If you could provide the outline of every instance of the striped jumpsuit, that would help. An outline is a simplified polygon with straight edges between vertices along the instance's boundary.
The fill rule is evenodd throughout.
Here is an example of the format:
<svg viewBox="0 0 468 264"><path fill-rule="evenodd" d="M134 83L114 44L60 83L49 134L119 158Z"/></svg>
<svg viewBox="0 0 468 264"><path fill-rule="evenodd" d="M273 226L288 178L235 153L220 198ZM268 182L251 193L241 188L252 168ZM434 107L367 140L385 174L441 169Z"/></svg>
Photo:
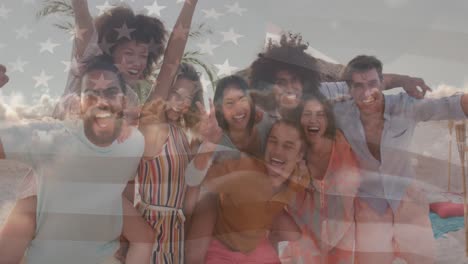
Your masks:
<svg viewBox="0 0 468 264"><path fill-rule="evenodd" d="M140 163L137 179L138 192L140 197L137 201L137 207L140 212L148 223L152 226L156 234L151 263L184 263L183 257L184 251L183 245L184 241L184 224L185 218L182 211L186 187L184 176L189 160L190 149L187 137L184 131L180 128L170 124L168 137L160 153L156 156L150 159L142 159Z"/></svg>

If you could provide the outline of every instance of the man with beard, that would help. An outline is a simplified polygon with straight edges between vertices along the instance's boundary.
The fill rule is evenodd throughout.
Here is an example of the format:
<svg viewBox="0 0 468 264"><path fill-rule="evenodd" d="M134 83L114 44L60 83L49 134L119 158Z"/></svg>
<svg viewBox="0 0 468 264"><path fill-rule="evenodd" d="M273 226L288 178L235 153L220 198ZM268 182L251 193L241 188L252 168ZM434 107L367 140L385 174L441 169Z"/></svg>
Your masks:
<svg viewBox="0 0 468 264"><path fill-rule="evenodd" d="M10 124L4 121L0 127L0 138L7 159L17 159L31 166L37 176L37 202L30 207L34 229L32 238L12 238L10 243L1 243L2 262L9 263L8 257L17 258L17 247L29 246L26 252L26 263L102 263L113 256L118 248L120 234L125 231L122 214L122 193L128 182L135 174L143 151L144 143L142 135L135 129L124 143L118 144L116 140L121 131L122 117L126 102L126 86L118 70L107 57L97 57L88 63L81 82L81 119L64 121L34 121L21 124ZM5 71L0 70L0 86L7 81ZM151 251L150 242L148 258Z"/></svg>

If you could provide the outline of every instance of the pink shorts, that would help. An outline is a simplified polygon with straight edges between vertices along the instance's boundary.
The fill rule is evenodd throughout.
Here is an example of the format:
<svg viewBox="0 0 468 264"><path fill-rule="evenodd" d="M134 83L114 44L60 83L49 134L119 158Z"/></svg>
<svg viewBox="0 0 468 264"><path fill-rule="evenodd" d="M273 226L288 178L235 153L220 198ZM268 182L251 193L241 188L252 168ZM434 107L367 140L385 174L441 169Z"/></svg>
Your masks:
<svg viewBox="0 0 468 264"><path fill-rule="evenodd" d="M241 252L237 252L233 251L228 248L217 239L213 239L211 242L206 255L205 264L219 264L228 263L232 264L237 263L249 263L253 264L258 263L267 263L271 264L275 263L281 263L279 259L278 255L276 251L266 238L264 241L263 241L257 246L255 250L247 254Z"/></svg>

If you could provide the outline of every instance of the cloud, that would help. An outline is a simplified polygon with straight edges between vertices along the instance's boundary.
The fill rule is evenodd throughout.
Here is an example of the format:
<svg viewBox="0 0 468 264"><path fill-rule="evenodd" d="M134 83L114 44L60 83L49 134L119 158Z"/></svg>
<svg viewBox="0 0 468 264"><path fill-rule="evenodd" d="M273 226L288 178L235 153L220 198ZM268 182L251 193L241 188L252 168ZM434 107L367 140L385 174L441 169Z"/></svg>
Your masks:
<svg viewBox="0 0 468 264"><path fill-rule="evenodd" d="M47 117L51 117L54 108L57 101L57 99L53 98L46 94L42 95L36 102L31 105L25 104L24 98L22 94L12 94L14 95L0 97L0 119L8 121L18 121L24 119L42 119Z"/></svg>
<svg viewBox="0 0 468 264"><path fill-rule="evenodd" d="M468 85L464 85L466 86L464 88L460 88L445 84L440 84L432 91L434 92L429 92L426 96L426 97L431 98L438 98L450 96L458 92L464 92L468 90Z"/></svg>

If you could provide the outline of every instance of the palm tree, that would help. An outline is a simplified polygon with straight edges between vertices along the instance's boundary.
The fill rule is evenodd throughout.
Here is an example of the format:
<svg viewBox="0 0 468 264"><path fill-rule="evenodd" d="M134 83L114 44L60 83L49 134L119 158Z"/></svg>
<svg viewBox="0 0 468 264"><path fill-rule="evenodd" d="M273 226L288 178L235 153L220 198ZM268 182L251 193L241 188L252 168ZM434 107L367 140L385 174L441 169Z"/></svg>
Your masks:
<svg viewBox="0 0 468 264"><path fill-rule="evenodd" d="M58 28L65 31L70 32L74 32L74 25L73 20L74 14L70 0L44 0L44 4L41 10L40 10L35 14L38 19L50 16L57 16L65 18L65 20L54 24L53 25ZM193 65L202 69L206 74L214 89L215 85L214 84L217 78L212 65L202 60L203 53L196 50L194 51L186 51L183 56L182 61ZM189 34L189 38L193 39L197 39L207 35L213 34L213 31L203 23L192 28ZM157 75L156 71L153 75Z"/></svg>

